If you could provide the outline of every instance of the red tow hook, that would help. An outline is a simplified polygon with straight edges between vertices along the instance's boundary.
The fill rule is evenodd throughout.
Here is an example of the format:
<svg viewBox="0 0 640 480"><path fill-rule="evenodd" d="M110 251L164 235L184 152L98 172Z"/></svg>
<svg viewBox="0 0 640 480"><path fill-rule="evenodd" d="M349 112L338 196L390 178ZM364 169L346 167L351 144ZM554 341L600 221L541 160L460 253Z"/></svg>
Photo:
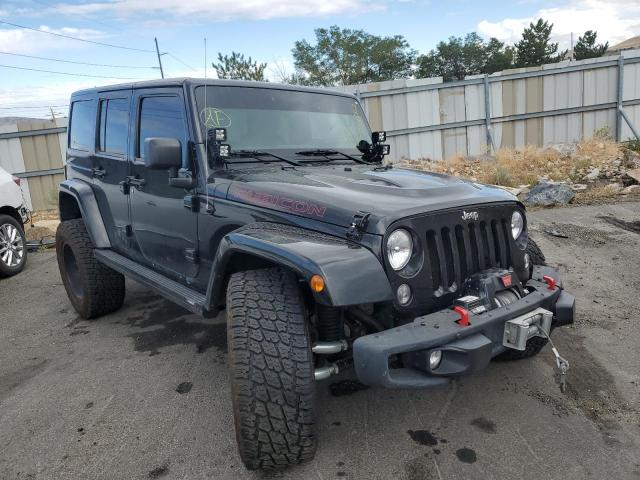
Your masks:
<svg viewBox="0 0 640 480"><path fill-rule="evenodd" d="M546 275L544 277L543 275L543 280L547 283L549 291L550 290L554 290L556 287L557 283L555 279L550 276Z"/></svg>
<svg viewBox="0 0 640 480"><path fill-rule="evenodd" d="M471 325L470 321L469 320L469 314L468 310L467 310L461 306L458 305L453 308L453 312L454 311L460 315L460 319L459 319L455 322L462 326L466 327Z"/></svg>

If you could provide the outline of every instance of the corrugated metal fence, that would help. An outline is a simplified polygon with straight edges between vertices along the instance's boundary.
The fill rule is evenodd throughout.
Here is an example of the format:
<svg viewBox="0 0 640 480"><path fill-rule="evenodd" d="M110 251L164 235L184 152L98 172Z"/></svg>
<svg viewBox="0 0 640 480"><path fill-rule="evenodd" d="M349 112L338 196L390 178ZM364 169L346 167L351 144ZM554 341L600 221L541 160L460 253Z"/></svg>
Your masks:
<svg viewBox="0 0 640 480"><path fill-rule="evenodd" d="M342 87L343 90L357 94L361 99L373 130L387 130L392 150L391 159L410 158L444 159L456 155L475 155L503 147L541 146L566 142L573 142L593 135L596 130L606 128L619 140L637 136L640 128L640 50L627 51L620 57L611 56L576 62L565 62L533 68L510 70L487 76L472 77L463 81L443 83L441 78L403 80Z"/></svg>
<svg viewBox="0 0 640 480"><path fill-rule="evenodd" d="M66 126L67 122L66 118L55 120L19 120L14 123L0 124L0 166L10 173L22 178L21 186L28 206L34 211L57 208L57 193L58 185L64 178L64 152L66 152Z"/></svg>

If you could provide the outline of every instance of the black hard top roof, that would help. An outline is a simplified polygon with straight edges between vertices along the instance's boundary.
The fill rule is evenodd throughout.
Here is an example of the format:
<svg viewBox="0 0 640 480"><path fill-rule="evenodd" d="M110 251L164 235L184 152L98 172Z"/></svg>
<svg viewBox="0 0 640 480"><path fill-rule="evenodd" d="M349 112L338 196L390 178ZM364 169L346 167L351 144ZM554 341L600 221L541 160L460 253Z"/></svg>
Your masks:
<svg viewBox="0 0 640 480"><path fill-rule="evenodd" d="M72 94L72 97L84 95L96 92L114 91L128 89L154 88L169 87L180 87L184 86L191 87L201 85L216 86L230 86L260 88L286 90L339 95L343 96L354 97L352 94L332 89L300 86L266 82L236 80L204 79L185 77L175 78L141 81L103 86L77 91Z"/></svg>

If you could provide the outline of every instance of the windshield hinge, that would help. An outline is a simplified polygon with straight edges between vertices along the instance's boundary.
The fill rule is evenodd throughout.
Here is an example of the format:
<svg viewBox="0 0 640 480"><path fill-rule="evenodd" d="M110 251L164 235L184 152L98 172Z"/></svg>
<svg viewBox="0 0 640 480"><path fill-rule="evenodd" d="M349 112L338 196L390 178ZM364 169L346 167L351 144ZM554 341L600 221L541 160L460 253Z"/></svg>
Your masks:
<svg viewBox="0 0 640 480"><path fill-rule="evenodd" d="M347 238L354 240L361 240L362 234L365 230L370 216L369 212L358 211L353 217L352 222L346 234Z"/></svg>

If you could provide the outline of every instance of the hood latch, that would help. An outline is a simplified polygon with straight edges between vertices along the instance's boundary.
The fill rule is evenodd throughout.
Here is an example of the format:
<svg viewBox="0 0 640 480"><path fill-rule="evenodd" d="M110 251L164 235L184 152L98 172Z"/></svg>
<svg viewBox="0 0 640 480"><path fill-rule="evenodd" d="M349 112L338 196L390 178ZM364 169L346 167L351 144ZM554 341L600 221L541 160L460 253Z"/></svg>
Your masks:
<svg viewBox="0 0 640 480"><path fill-rule="evenodd" d="M346 235L348 239L355 240L359 240L362 238L362 234L366 229L369 220L370 214L369 212L358 211L353 217L351 225L347 231Z"/></svg>

